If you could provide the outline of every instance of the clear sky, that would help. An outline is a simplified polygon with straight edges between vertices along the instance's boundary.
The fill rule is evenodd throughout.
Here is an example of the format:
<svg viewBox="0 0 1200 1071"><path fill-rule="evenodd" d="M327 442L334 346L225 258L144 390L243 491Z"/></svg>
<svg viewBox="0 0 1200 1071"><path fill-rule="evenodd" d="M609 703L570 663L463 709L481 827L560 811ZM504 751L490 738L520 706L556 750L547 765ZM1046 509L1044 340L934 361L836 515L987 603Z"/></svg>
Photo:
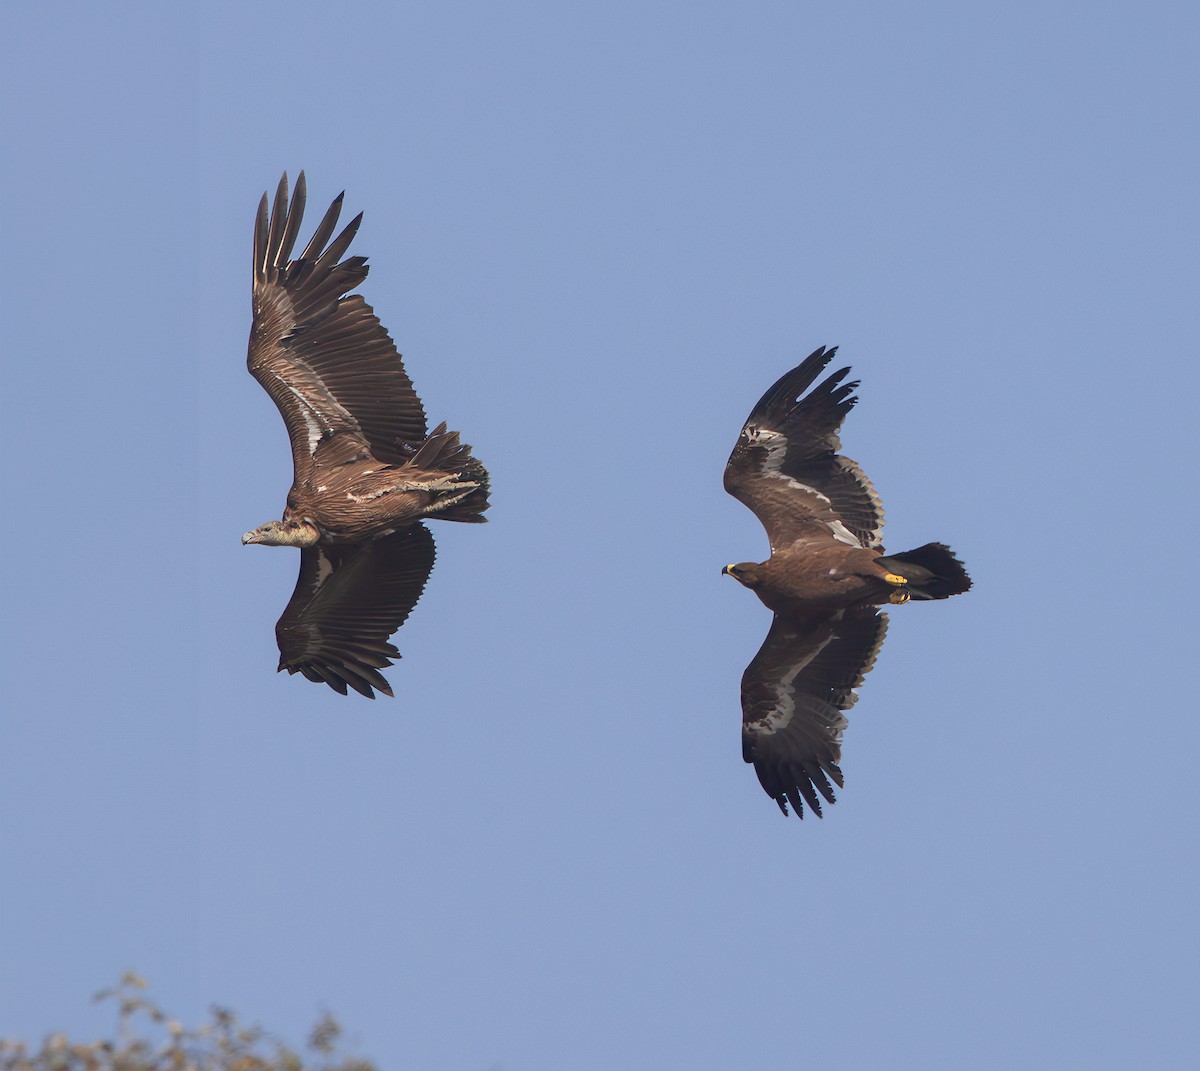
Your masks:
<svg viewBox="0 0 1200 1071"><path fill-rule="evenodd" d="M1181 3L655 3L62 4L40 0L3 8L3 722L0 788L0 1032L33 1038L52 1028L95 1037L111 1019L88 995L135 967L174 1013L194 1021L216 1000L294 1039L327 1007L388 1071L612 1071L616 1069L1197 1067L1197 975L1195 500L1200 157L1196 6ZM295 552L240 546L240 533L280 514L292 471L281 419L246 369L252 217L262 191L305 168L311 219L343 188L373 270L362 291L396 339L431 418L460 429L493 473L489 526L434 525L440 556L424 598L399 636L394 699L371 702L277 673L273 628L296 579ZM765 386L818 345L837 343L863 384L843 440L884 496L892 551L940 538L957 548L977 582L968 597L900 608L845 736L846 789L823 821L783 819L740 758L738 679L766 633L770 613L719 569L767 552L756 518L721 490L722 467L743 420Z"/></svg>

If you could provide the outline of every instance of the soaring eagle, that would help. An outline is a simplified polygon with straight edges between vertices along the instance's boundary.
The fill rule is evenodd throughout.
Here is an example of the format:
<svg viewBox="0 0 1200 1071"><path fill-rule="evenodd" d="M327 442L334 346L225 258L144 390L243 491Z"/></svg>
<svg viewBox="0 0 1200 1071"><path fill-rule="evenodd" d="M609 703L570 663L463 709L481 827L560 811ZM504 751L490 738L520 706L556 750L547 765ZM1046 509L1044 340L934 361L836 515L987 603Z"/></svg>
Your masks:
<svg viewBox="0 0 1200 1071"><path fill-rule="evenodd" d="M343 257L361 224L361 212L332 241L344 197L336 197L299 258L290 259L302 222L307 191L302 171L289 205L287 174L281 178L271 210L265 193L257 211L253 248L253 315L247 364L282 413L291 444L295 474L281 521L271 521L243 535L242 543L301 547L300 575L291 599L275 629L281 656L279 666L347 695L347 687L374 699L374 690L394 694L379 670L401 656L388 640L416 605L434 564L434 541L421 518L483 523L488 505L488 472L444 422L428 433L425 412L390 336L360 295L350 294L369 274L365 256Z"/></svg>
<svg viewBox="0 0 1200 1071"><path fill-rule="evenodd" d="M883 508L870 482L856 463L840 455L839 428L856 401L857 381L842 383L850 368L839 369L812 387L837 350L820 348L777 381L754 407L729 458L724 475L725 489L751 509L766 528L771 554L766 562L728 565L722 570L753 591L775 615L768 636L742 677L743 758L754 766L761 785L786 816L789 804L802 819L804 803L822 817L821 799L836 802L832 782L841 788L840 745L848 711L883 642L887 621L879 605L941 599L969 590L972 581L951 550L939 542L887 557L882 546Z"/></svg>

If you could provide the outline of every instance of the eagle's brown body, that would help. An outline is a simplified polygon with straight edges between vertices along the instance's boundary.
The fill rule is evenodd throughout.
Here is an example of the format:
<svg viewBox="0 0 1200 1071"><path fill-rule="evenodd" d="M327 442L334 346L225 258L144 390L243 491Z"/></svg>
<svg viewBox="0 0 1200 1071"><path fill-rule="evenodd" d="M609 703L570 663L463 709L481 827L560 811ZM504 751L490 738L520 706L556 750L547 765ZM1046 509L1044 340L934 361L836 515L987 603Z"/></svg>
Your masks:
<svg viewBox="0 0 1200 1071"><path fill-rule="evenodd" d="M897 575L880 563L879 551L862 548L851 548L839 543L792 545L761 563L730 567L729 571L745 586L752 589L767 607L777 613L800 616L829 611L853 605L876 605L896 601L897 583L886 578Z"/></svg>

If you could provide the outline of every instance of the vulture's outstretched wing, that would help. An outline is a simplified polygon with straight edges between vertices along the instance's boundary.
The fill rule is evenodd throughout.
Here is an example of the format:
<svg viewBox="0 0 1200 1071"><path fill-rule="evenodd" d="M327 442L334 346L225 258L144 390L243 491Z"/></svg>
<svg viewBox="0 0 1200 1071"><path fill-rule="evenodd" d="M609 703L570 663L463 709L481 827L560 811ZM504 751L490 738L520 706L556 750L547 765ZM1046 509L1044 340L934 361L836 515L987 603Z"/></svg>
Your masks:
<svg viewBox="0 0 1200 1071"><path fill-rule="evenodd" d="M346 430L360 437L379 459L393 464L405 461L401 443L419 444L426 436L426 415L391 338L361 296L346 294L366 278L366 257L354 256L341 261L361 222L361 213L330 243L340 213L343 195L334 200L300 257L289 261L301 225L306 199L305 177L301 171L289 206L286 174L281 179L270 214L265 193L259 207L255 226L252 305L253 316L247 364L251 374L262 384L281 411L290 437L297 482L310 470L311 458L323 436Z"/></svg>
<svg viewBox="0 0 1200 1071"><path fill-rule="evenodd" d="M793 620L776 615L765 642L744 673L741 686L743 714L743 758L754 765L761 785L786 815L789 803L802 819L804 802L819 816L823 816L818 794L831 804L836 801L831 781L841 788L843 781L839 764L842 733L847 724L844 714L857 700L853 691L872 667L886 633L887 617L873 607L852 607L812 621Z"/></svg>
<svg viewBox="0 0 1200 1071"><path fill-rule="evenodd" d="M841 383L850 369L837 370L804 396L837 351L822 347L777 381L760 399L746 422L726 466L724 484L727 491L755 512L766 529L772 552L799 540L838 540L852 546L877 547L882 543L883 509L872 485L856 463L837 454L840 444L838 432L846 414L858 400L853 394L858 382Z"/></svg>
<svg viewBox="0 0 1200 1071"><path fill-rule="evenodd" d="M393 691L379 670L401 656L388 639L403 623L419 599L435 561L434 539L427 528L419 523L367 543L318 545L302 549L300 574L292 598L275 628L281 657L278 669L301 673L311 681L324 682L344 696L348 686L371 699L375 688L391 697Z"/></svg>

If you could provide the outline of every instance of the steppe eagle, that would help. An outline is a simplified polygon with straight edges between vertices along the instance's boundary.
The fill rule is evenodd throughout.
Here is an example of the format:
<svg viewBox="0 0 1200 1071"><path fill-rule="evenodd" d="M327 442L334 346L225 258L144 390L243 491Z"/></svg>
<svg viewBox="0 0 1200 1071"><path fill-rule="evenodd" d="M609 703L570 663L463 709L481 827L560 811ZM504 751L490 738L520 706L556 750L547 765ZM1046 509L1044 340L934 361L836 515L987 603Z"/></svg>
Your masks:
<svg viewBox="0 0 1200 1071"><path fill-rule="evenodd" d="M842 383L850 369L840 369L813 386L837 350L821 348L779 379L761 398L745 423L725 469L724 488L755 512L767 532L771 554L765 562L732 564L722 570L753 591L775 615L767 638L743 675L741 691L743 715L743 758L754 766L762 787L787 815L789 803L800 818L805 803L821 817L821 799L834 803L833 783L841 788L840 745L848 711L883 642L887 621L879 605L945 598L968 590L972 581L951 550L939 542L888 557L882 546L883 509L874 488L856 463L838 454L840 425L856 401L857 381Z"/></svg>

